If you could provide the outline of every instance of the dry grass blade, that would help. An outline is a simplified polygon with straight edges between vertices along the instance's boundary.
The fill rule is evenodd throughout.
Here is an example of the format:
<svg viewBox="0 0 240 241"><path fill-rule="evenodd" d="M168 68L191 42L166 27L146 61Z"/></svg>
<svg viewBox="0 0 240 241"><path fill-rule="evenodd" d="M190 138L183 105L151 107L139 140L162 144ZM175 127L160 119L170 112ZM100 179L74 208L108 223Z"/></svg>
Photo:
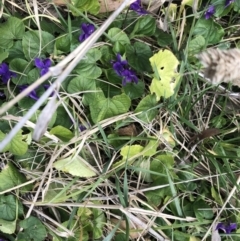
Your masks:
<svg viewBox="0 0 240 241"><path fill-rule="evenodd" d="M39 141L42 136L46 131L49 123L52 118L52 115L49 113L55 113L56 110L60 102L57 102L57 96L55 92L53 96L51 99L45 107L39 116L37 121L36 126L34 129L33 138L33 140L38 141Z"/></svg>
<svg viewBox="0 0 240 241"><path fill-rule="evenodd" d="M209 78L213 84L218 84L222 82L231 83L234 85L240 86L240 74L239 70L240 60L240 50L236 48L232 49L226 50L213 49L209 49L205 52L202 53L198 55L198 57L202 63L204 68L204 77Z"/></svg>

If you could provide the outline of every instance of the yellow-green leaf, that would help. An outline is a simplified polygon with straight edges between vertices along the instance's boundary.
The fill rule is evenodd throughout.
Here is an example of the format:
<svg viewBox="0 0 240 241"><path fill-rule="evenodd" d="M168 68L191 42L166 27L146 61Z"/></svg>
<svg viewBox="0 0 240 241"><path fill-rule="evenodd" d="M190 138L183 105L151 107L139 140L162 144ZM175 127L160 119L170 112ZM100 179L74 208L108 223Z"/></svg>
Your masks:
<svg viewBox="0 0 240 241"><path fill-rule="evenodd" d="M15 232L16 226L16 220L12 221L8 221L1 219L0 220L0 231L7 234L11 234Z"/></svg>
<svg viewBox="0 0 240 241"><path fill-rule="evenodd" d="M150 157L156 154L156 151L159 144L159 142L156 138L156 140L150 140L148 144L144 147L143 154L143 156Z"/></svg>
<svg viewBox="0 0 240 241"><path fill-rule="evenodd" d="M53 165L57 170L69 173L74 176L85 177L92 177L96 175L96 173L93 168L92 168L86 164L84 160L77 156L78 157L70 157L56 161Z"/></svg>
<svg viewBox="0 0 240 241"><path fill-rule="evenodd" d="M74 135L73 134L70 130L62 126L55 126L55 127L51 129L50 134L52 134L58 137L62 140L64 141L68 141L73 138Z"/></svg>
<svg viewBox="0 0 240 241"><path fill-rule="evenodd" d="M130 146L126 146L121 149L121 153L120 153L123 157L124 158L126 159L129 158L136 156L144 149L144 147L140 145L132 145Z"/></svg>
<svg viewBox="0 0 240 241"><path fill-rule="evenodd" d="M180 77L179 73L177 72L177 68L179 64L179 62L175 56L174 57L173 53L168 50L160 50L159 52L150 58L150 62L152 67L154 71L154 77L150 86L150 89L151 93L156 93L157 99L158 100L162 97L168 98L174 94L175 93L175 89L179 81Z"/></svg>
<svg viewBox="0 0 240 241"><path fill-rule="evenodd" d="M200 239L196 237L192 236L190 236L189 241L200 241Z"/></svg>

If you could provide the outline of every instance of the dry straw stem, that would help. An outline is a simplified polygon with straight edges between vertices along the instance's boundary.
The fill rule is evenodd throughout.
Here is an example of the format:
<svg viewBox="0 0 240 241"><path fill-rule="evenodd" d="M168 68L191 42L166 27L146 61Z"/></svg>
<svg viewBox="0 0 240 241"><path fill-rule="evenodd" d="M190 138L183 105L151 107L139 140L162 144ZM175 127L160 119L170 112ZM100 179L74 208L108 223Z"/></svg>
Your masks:
<svg viewBox="0 0 240 241"><path fill-rule="evenodd" d="M202 63L204 68L204 73L203 73L205 78L209 78L213 84L221 84L219 83L224 82L228 83L229 82L240 87L240 74L239 70L240 62L240 50L236 48L227 50L223 50L215 49L212 48L198 55L198 57Z"/></svg>
<svg viewBox="0 0 240 241"><path fill-rule="evenodd" d="M48 73L41 78L41 84L43 79L47 80L46 79L52 75L60 75L57 79L40 98L32 107L15 127L14 127L0 144L0 150L1 152L4 148L11 140L22 127L29 118L35 113L51 94L54 90L60 86L62 82L66 79L74 68L85 55L88 51L98 39L127 5L135 1L133 0L125 0L117 10L104 22L102 26L91 35L87 41L85 41L76 49L62 61L56 66L50 68ZM34 89L32 85L22 93L21 97L25 96ZM19 101L20 97L17 95L15 102L14 100L10 103L7 104L8 108L10 108L14 102L15 105ZM7 108L2 108L5 110L0 110L0 114L4 113ZM64 69L65 65L71 61L71 63ZM37 87L35 82L34 84L35 88Z"/></svg>

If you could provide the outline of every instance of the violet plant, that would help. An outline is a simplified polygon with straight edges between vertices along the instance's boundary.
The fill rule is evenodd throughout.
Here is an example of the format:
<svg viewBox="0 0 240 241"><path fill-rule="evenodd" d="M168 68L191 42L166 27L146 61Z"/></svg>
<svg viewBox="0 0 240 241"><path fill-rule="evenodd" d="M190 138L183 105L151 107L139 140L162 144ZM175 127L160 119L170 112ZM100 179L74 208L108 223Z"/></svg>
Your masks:
<svg viewBox="0 0 240 241"><path fill-rule="evenodd" d="M17 94L34 84L40 73L41 81L52 65L58 65L72 51L78 56L76 49L80 46L86 47L91 40L92 48L88 51L80 61L70 58L66 61L71 65L75 61L74 69L60 85L51 101L42 121L37 122L34 118L22 122L22 128L1 151L2 162L7 164L0 172L0 216L1 223L0 233L12 240L22 240L69 239L73 237L84 241L109 239L116 225L110 216L122 215L129 220L131 231L127 239L131 238L133 227L141 227L141 234L136 239L177 240L203 239L203 232L210 239L207 232L216 215L215 210L220 209L228 194L240 181L226 178L226 173L238 173L239 147L238 127L239 117L235 112L224 109L229 100L227 96L220 94L215 86L213 90L197 76L199 63L195 56L207 48L227 47L236 44L231 40L232 32L238 25L237 17L239 9L236 1L210 1L207 8L203 0L195 10L203 14L193 22L194 10L182 1L179 8L166 2L159 9L159 14L148 12L140 0L131 3L104 31L94 46L92 39L95 28L92 21L100 27L107 16L98 14L99 2L94 0L80 7L76 5L68 8L68 19L61 18L61 23L69 23L68 27L49 20L40 22L41 31L33 24L17 17L11 17L7 11L3 16L9 16L0 23L0 55L1 103L3 109ZM42 82L25 97L2 113L0 123L0 141L4 140L15 124L21 122L27 110L38 104L42 92L46 93L57 78L61 78L66 68L64 64L62 69L48 81ZM238 234L237 223L218 223L216 230L225 232L221 239ZM236 216L235 220L239 220L238 213L233 208L230 213L227 208L221 218ZM74 126L79 131L73 131L70 115L78 118L82 124ZM35 117L48 105L46 99L35 110ZM164 30L156 16L161 16L169 28ZM170 22L166 15L170 9L177 17ZM39 139L34 139L33 129L39 130L39 126L44 128L40 129ZM114 238L118 240L124 240L124 234L117 231ZM34 200L27 201L24 195L26 192L34 195ZM210 176L218 177L220 182L209 181ZM44 208L40 211L33 207L44 204ZM48 219L40 219L33 211ZM200 171L207 166L208 174ZM150 223L148 217L158 217ZM36 58L36 56L51 56L48 58ZM144 196L144 200L138 197L139 192ZM135 202L130 202L128 197L135 198ZM230 190L220 190L219 186ZM33 226L38 228L32 233ZM117 213L111 210L117 208ZM160 208L163 216L159 215Z"/></svg>

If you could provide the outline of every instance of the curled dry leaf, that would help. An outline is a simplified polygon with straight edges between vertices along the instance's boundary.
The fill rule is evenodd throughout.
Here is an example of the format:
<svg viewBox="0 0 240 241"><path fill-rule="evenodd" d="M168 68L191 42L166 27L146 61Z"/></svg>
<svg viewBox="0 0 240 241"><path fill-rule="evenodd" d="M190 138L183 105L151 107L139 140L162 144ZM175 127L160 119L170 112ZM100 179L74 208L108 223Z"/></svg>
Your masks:
<svg viewBox="0 0 240 241"><path fill-rule="evenodd" d="M200 140L204 140L203 139L211 137L216 135L220 133L220 130L216 128L209 128L207 129L202 131L198 136L199 141Z"/></svg>
<svg viewBox="0 0 240 241"><path fill-rule="evenodd" d="M209 128L205 130L204 130L200 133L195 135L191 138L190 143L192 143L196 141L202 141L202 140L216 135L220 133L220 130L216 128Z"/></svg>
<svg viewBox="0 0 240 241"><path fill-rule="evenodd" d="M134 124L131 124L131 125L124 127L118 129L118 134L121 136L137 136L138 133L137 132L136 128Z"/></svg>
<svg viewBox="0 0 240 241"><path fill-rule="evenodd" d="M240 63L240 50L236 48L232 49L226 50L213 49L209 49L206 51L202 53L197 56L200 60L203 65L204 69L203 70L204 77L209 78L212 82L214 84L218 84L222 82L226 82L227 83L229 82L240 87L240 73L239 69Z"/></svg>

